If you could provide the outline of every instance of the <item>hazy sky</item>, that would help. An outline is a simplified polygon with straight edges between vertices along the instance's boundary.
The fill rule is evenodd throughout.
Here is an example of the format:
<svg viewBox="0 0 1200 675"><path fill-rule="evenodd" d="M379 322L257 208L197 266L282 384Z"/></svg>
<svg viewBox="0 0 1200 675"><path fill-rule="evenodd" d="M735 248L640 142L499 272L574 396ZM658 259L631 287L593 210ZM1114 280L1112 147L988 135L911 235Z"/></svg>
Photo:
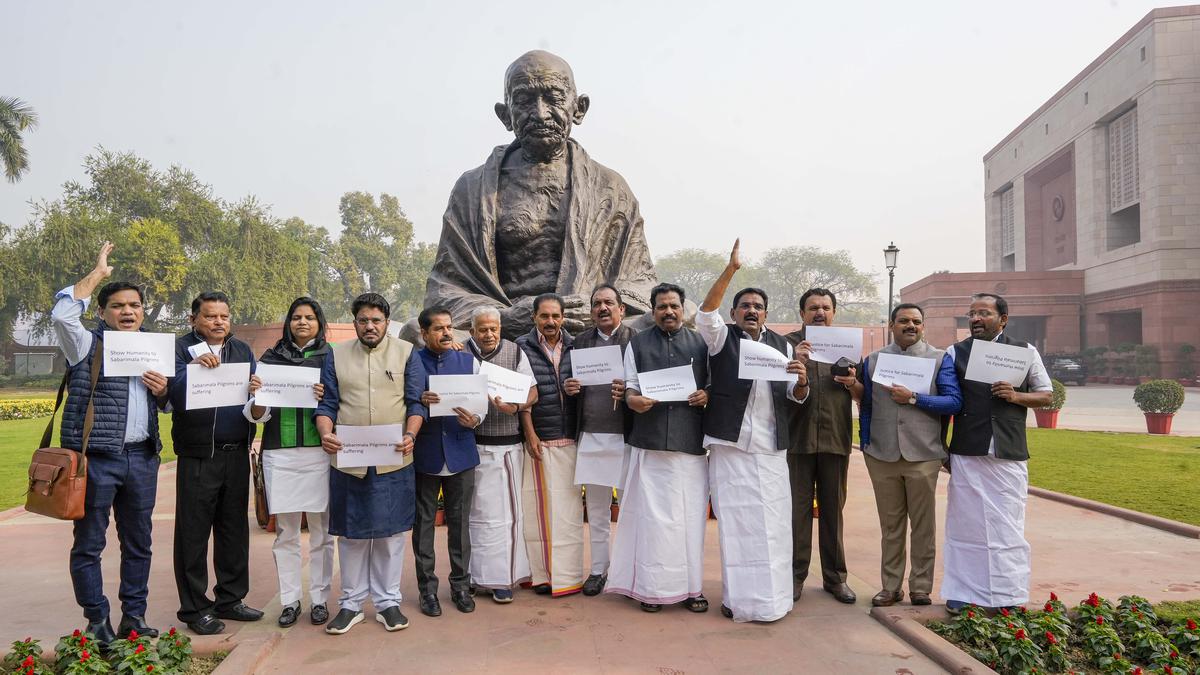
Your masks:
<svg viewBox="0 0 1200 675"><path fill-rule="evenodd" d="M848 249L861 268L882 271L882 248L893 240L901 249L898 288L938 269L977 271L984 269L982 155L1149 11L1154 3L1101 0L978 2L613 2L567 3L481 2L41 2L15 0L4 4L6 54L0 73L0 95L20 97L36 108L42 125L27 137L33 171L16 186L0 182L0 222L20 226L30 218L29 200L56 199L63 181L82 178L81 160L97 146L137 153L161 169L175 163L190 169L228 201L253 193L280 217L296 216L337 231L339 196L350 189L396 195L423 240L435 241L454 179L511 138L493 114L507 64L529 48L549 49L572 63L580 91L592 97L592 109L574 135L596 159L623 174L641 202L651 251L657 256L688 245L724 250L738 234L751 256L777 245L809 244Z"/></svg>

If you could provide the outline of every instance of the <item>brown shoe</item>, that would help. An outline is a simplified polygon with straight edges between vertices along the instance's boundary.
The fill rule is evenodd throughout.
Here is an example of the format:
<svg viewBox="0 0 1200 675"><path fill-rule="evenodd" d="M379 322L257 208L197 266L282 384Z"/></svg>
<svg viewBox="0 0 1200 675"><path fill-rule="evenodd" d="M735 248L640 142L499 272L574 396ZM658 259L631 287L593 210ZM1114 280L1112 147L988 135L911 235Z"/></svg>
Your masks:
<svg viewBox="0 0 1200 675"><path fill-rule="evenodd" d="M909 594L911 604L915 606L922 605L931 605L931 599L929 593L911 592Z"/></svg>
<svg viewBox="0 0 1200 675"><path fill-rule="evenodd" d="M872 605L878 607L886 607L891 606L902 600L903 596L903 591L896 591L880 590L872 599Z"/></svg>
<svg viewBox="0 0 1200 675"><path fill-rule="evenodd" d="M840 602L847 604L854 604L857 598L855 594L845 582L834 584L824 584L824 590L830 593Z"/></svg>

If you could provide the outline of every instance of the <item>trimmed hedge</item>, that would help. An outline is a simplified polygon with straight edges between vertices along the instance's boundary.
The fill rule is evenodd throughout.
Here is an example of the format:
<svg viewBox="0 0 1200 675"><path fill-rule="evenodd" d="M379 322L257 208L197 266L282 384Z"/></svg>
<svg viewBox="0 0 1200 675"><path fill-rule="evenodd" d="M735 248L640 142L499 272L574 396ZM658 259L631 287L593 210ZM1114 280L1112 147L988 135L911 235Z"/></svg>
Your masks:
<svg viewBox="0 0 1200 675"><path fill-rule="evenodd" d="M7 420L30 419L50 416L54 409L54 401L50 399L14 399L12 400L0 400L0 420Z"/></svg>

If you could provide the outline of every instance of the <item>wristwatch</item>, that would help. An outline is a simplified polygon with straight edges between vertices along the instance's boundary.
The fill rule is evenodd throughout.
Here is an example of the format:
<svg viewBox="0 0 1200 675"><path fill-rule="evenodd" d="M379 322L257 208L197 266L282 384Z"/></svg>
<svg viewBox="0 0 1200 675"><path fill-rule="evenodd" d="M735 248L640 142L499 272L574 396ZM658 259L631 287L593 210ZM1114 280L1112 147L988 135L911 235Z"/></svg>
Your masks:
<svg viewBox="0 0 1200 675"><path fill-rule="evenodd" d="M911 405L916 405L917 401L917 395L913 393L908 400L908 404Z"/></svg>

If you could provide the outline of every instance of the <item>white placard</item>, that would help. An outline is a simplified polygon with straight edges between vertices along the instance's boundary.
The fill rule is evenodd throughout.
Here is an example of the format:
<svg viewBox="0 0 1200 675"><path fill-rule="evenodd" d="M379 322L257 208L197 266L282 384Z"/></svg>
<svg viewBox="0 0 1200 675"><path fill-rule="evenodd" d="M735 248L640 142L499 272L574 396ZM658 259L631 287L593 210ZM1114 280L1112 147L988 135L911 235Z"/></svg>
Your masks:
<svg viewBox="0 0 1200 675"><path fill-rule="evenodd" d="M173 334L135 331L105 331L103 337L103 375L107 377L140 376L147 371L154 371L167 377L173 377L175 370L174 347L176 338Z"/></svg>
<svg viewBox="0 0 1200 675"><path fill-rule="evenodd" d="M488 408L488 375L480 373L469 375L430 375L428 387L431 392L438 394L440 401L428 407L430 417L449 416L457 416L452 408L461 407L480 416L486 415Z"/></svg>
<svg viewBox="0 0 1200 675"><path fill-rule="evenodd" d="M861 328L814 326L805 326L805 339L811 344L812 350L811 357L816 361L833 364L843 357L848 359L856 365L862 360L863 333Z"/></svg>
<svg viewBox="0 0 1200 675"><path fill-rule="evenodd" d="M220 358L220 350L214 350L213 347L206 342L199 342L188 347L188 351L194 360L205 354L213 354Z"/></svg>
<svg viewBox="0 0 1200 675"><path fill-rule="evenodd" d="M938 359L933 359L885 353L877 356L873 369L872 382L878 385L890 387L898 383L914 393L924 394L928 392L937 367L940 363Z"/></svg>
<svg viewBox="0 0 1200 675"><path fill-rule="evenodd" d="M690 364L680 366L638 373L638 383L641 395L661 402L678 401L686 401L690 395L698 389L693 368Z"/></svg>
<svg viewBox="0 0 1200 675"><path fill-rule="evenodd" d="M580 381L583 386L602 385L611 385L614 379L624 379L624 369L622 352L619 345L604 346L571 350L572 377Z"/></svg>
<svg viewBox="0 0 1200 675"><path fill-rule="evenodd" d="M267 407L316 408L318 402L312 388L320 381L320 368L258 363L256 373L262 381L262 385L254 396L256 405Z"/></svg>
<svg viewBox="0 0 1200 675"><path fill-rule="evenodd" d="M187 384L185 408L190 410L229 406L243 406L249 398L248 392L250 372L250 363L226 363L213 368L208 368L199 364L187 364Z"/></svg>
<svg viewBox="0 0 1200 675"><path fill-rule="evenodd" d="M342 468L381 466L405 466L411 463L413 458L412 453L406 456L395 449L403 440L404 424L389 424L387 425L357 426L337 425L335 433L342 446L337 455L337 466Z"/></svg>
<svg viewBox="0 0 1200 675"><path fill-rule="evenodd" d="M973 340L972 347L965 374L966 379L991 384L1001 381L1009 382L1016 388L1025 381L1031 367L1035 352L1028 348L983 340Z"/></svg>
<svg viewBox="0 0 1200 675"><path fill-rule="evenodd" d="M739 379L793 382L797 381L799 375L785 371L789 360L786 355L766 344L742 338L740 342Z"/></svg>
<svg viewBox="0 0 1200 675"><path fill-rule="evenodd" d="M534 384L534 379L525 374L502 367L483 360L480 364L480 373L487 376L489 397L500 396L503 402L522 404L528 402L529 390Z"/></svg>

